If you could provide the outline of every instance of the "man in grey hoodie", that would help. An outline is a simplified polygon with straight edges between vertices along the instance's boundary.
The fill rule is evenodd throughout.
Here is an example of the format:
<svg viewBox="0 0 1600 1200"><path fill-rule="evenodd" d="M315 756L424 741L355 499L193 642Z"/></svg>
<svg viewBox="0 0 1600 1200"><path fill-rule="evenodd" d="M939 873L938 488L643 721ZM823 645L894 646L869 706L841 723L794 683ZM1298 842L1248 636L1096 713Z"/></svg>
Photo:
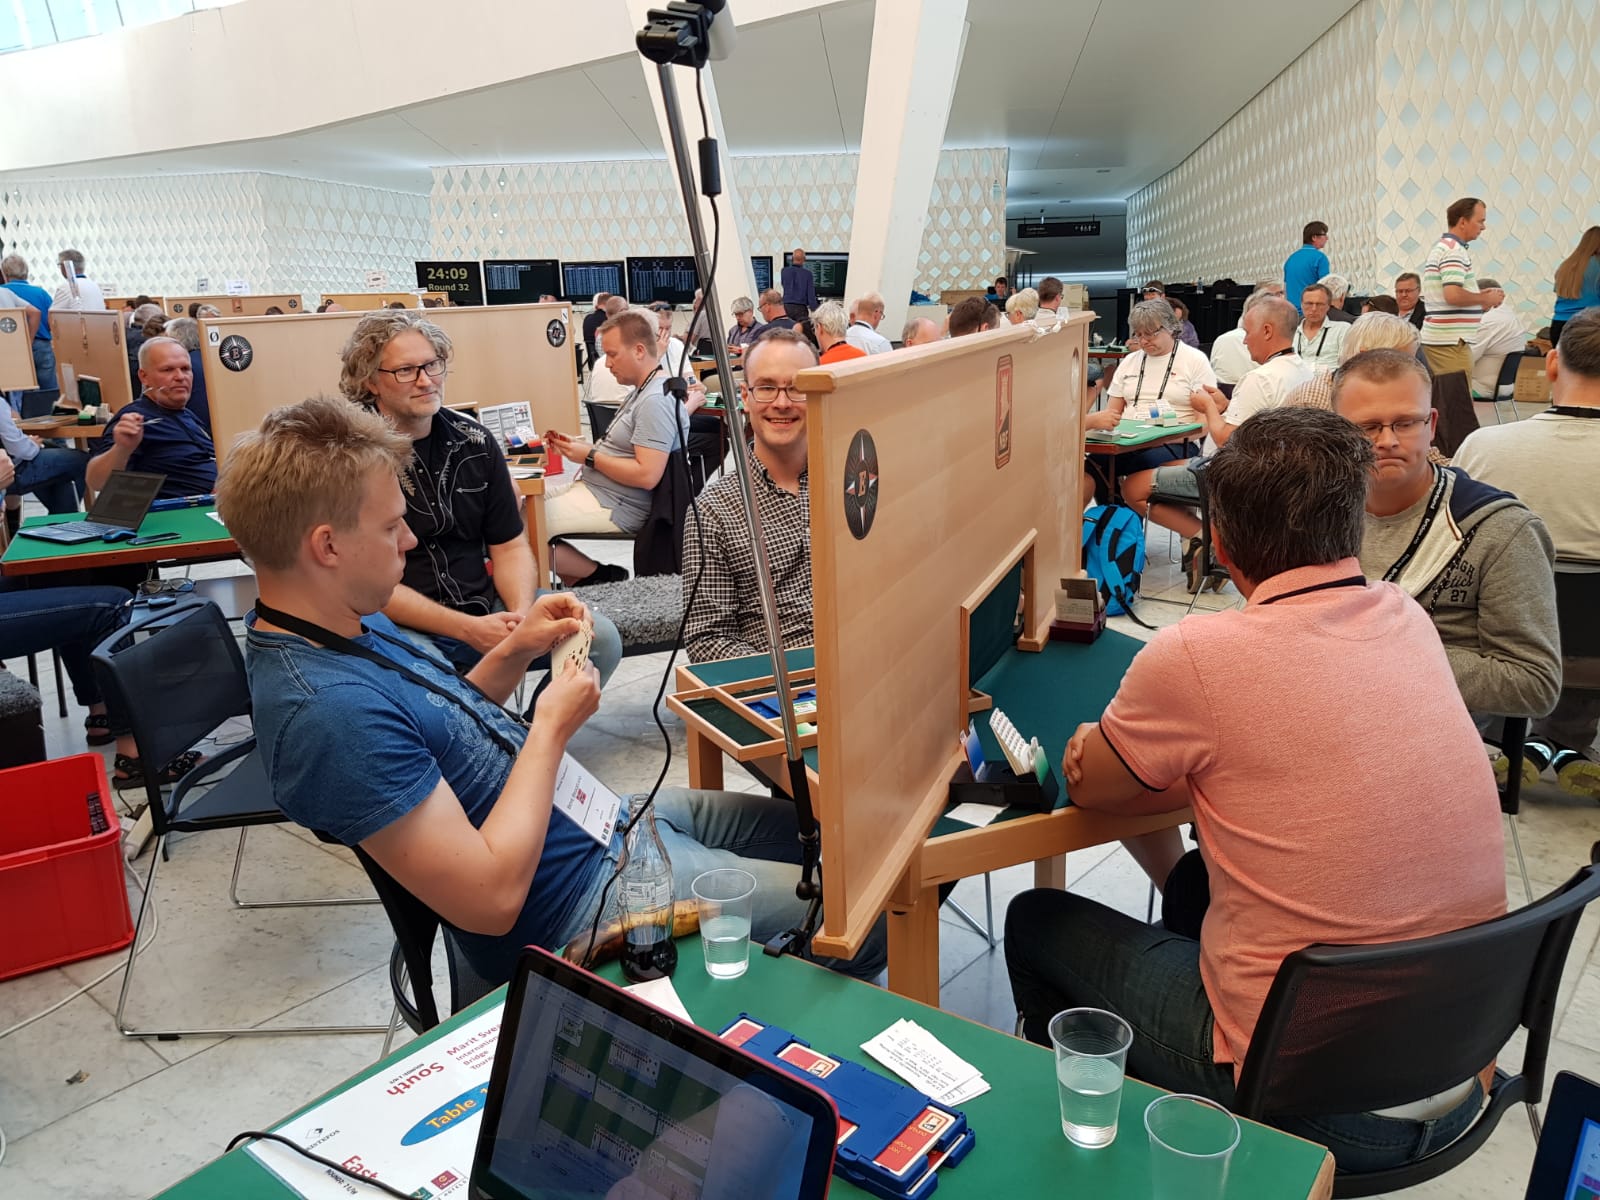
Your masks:
<svg viewBox="0 0 1600 1200"><path fill-rule="evenodd" d="M1426 368L1413 356L1384 348L1360 353L1342 364L1336 376L1333 396L1336 410L1359 426L1373 443L1377 458L1368 492L1367 519L1360 560L1367 577L1397 582L1429 612L1439 633L1463 700L1476 717L1505 716L1542 717L1552 710L1559 694L1561 671L1553 572L1554 548L1543 523L1515 497L1471 478L1457 467L1436 467L1427 459L1437 415L1431 406L1431 380Z"/></svg>

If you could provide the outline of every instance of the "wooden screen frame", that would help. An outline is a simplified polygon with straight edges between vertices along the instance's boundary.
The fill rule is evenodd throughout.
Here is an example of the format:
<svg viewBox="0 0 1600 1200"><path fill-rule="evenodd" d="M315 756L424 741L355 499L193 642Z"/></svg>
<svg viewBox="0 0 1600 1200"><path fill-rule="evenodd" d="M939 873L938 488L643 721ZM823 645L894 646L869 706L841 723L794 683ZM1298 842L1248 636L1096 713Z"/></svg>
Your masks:
<svg viewBox="0 0 1600 1200"><path fill-rule="evenodd" d="M319 305L334 302L349 311L371 311L390 307L393 303L401 303L406 309L419 309L421 305L418 296L413 292L361 292L357 293L324 293L320 295Z"/></svg>
<svg viewBox="0 0 1600 1200"><path fill-rule="evenodd" d="M0 391L32 391L41 385L36 375L32 350L32 338L26 318L28 311L20 308L0 308L0 318L10 317L15 325L10 333L0 332ZM0 397L0 404L5 402L4 397ZM41 320L46 314L39 314Z"/></svg>
<svg viewBox="0 0 1600 1200"><path fill-rule="evenodd" d="M453 343L451 369L445 381L445 404L451 408L470 409L527 398L537 431L580 432L578 377L572 343L576 323L568 303L428 309L425 317L445 331ZM318 394L339 395L340 353L366 312L308 314L289 320L274 316L202 320L201 357L219 466L237 435L256 428L268 411ZM237 334L250 345L250 361L242 371L225 368L219 356L224 340ZM553 320L564 320L567 334L558 346L551 346L547 329Z"/></svg>
<svg viewBox="0 0 1600 1200"><path fill-rule="evenodd" d="M60 369L63 364L71 366L78 377L90 376L100 379L102 402L115 412L133 401L134 393L127 348L127 334L124 310L69 311L53 307L49 314L53 348L57 363L56 386L60 386Z"/></svg>
<svg viewBox="0 0 1600 1200"><path fill-rule="evenodd" d="M165 298L163 307L168 318L193 315L192 308L198 304L208 304L217 308L224 318L243 316L264 316L267 308L275 306L284 310L282 315L297 315L303 313L303 296L299 293L285 294L245 295L239 296L221 295L171 296Z"/></svg>
<svg viewBox="0 0 1600 1200"><path fill-rule="evenodd" d="M1081 553L1082 381L1091 315L1085 312L1046 330L1031 323L801 372L797 381L806 394L819 739L817 814L823 832L824 924L814 942L819 953L848 957L857 951L903 877L913 875L923 841L947 803L949 780L964 757L955 737L967 724L969 709L961 615L1022 555L1026 563L1024 648L1041 646L1047 635L1055 580L1078 573ZM870 433L877 455L876 510L864 538L853 535L845 508L846 461L860 430ZM1009 451L1002 466L996 430L1000 365L1010 358L1011 408Z"/></svg>

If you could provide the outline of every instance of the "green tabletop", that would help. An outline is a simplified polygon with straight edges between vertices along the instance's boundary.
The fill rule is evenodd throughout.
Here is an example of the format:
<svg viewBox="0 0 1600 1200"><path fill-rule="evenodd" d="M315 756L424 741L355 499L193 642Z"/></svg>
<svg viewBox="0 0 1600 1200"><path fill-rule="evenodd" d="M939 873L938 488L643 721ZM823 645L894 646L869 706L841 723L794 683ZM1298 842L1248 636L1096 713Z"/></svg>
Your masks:
<svg viewBox="0 0 1600 1200"><path fill-rule="evenodd" d="M1061 1135L1052 1057L1050 1051L792 958L774 959L755 952L747 975L736 981L713 981L705 974L698 938L680 940L680 960L673 982L688 1011L703 1028L719 1031L742 1013L789 1030L825 1053L844 1056L879 1070L859 1045L904 1016L914 1020L983 1073L992 1090L962 1107L978 1140L961 1165L941 1172L935 1197L946 1200L968 1197L1149 1197L1148 1143L1142 1122L1143 1110L1161 1092L1131 1080L1124 1088L1118 1135L1113 1145L1095 1152L1074 1147ZM1226 1196L1262 1200L1311 1197L1326 1154L1322 1147L1246 1121L1230 1169ZM241 1149L224 1156L161 1195L172 1200L280 1198L294 1195ZM500 992L352 1079L351 1084L379 1072L499 1000ZM844 1181L834 1180L831 1196L865 1195ZM601 974L618 979L614 965Z"/></svg>
<svg viewBox="0 0 1600 1200"><path fill-rule="evenodd" d="M0 561L9 575L126 563L189 559L236 554L236 547L224 526L213 515L213 507L193 507L147 513L138 530L139 537L176 532L179 537L139 548L124 542L108 543L97 539L71 546L19 536L13 539ZM84 519L84 513L33 517L23 522L24 529Z"/></svg>
<svg viewBox="0 0 1600 1200"><path fill-rule="evenodd" d="M1084 437L1091 449L1097 446L1132 448L1169 438L1197 433L1203 431L1203 425L1194 422L1172 425L1158 425L1146 418L1126 418L1119 421L1116 430L1091 430Z"/></svg>

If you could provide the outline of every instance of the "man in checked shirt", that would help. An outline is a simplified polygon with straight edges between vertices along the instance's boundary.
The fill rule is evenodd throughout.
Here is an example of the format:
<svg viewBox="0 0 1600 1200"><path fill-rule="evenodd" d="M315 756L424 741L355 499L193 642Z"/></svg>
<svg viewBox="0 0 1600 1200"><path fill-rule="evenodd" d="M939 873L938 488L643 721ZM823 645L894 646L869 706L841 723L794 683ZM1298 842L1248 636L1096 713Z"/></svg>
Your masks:
<svg viewBox="0 0 1600 1200"><path fill-rule="evenodd" d="M750 465L773 577L781 635L785 649L813 643L805 397L792 389L797 372L817 364L817 354L803 337L792 331L775 331L746 349L742 397L754 436ZM693 663L769 652L758 592L756 567L745 521L737 476L730 472L702 493L696 503L699 530L693 513L686 515L682 577L687 615L685 646Z"/></svg>

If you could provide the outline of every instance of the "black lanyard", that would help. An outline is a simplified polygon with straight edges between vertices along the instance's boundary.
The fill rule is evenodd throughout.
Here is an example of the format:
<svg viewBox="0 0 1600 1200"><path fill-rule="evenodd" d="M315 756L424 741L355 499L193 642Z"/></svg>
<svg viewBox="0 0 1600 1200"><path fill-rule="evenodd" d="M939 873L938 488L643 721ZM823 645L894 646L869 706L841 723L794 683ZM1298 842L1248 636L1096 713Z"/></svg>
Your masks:
<svg viewBox="0 0 1600 1200"><path fill-rule="evenodd" d="M662 369L659 363L642 382L635 388L633 394L626 399L608 425L607 434L601 438L597 444L596 449L603 445L610 445L610 430L620 424L622 416L629 411L642 395L644 390Z"/></svg>
<svg viewBox="0 0 1600 1200"><path fill-rule="evenodd" d="M1441 506L1447 478L1444 471L1434 466L1435 479L1424 516L1410 543L1400 557L1395 560L1384 574L1383 579L1391 582L1397 579L1414 556L1428 534Z"/></svg>
<svg viewBox="0 0 1600 1200"><path fill-rule="evenodd" d="M520 753L521 745L496 726L459 694L416 672L399 662L316 624L272 608L258 598L254 606L257 615L271 624L335 652L359 658L401 675L413 684L449 701L469 715L492 741L514 758ZM427 659L427 655L410 642L363 626L362 632L404 649L408 654ZM471 681L451 671L459 682L470 688L519 727L526 729L525 723L516 715L495 702ZM442 672L451 670L447 667L429 662Z"/></svg>
<svg viewBox="0 0 1600 1200"><path fill-rule="evenodd" d="M1548 411L1557 415L1580 418L1600 418L1600 407L1584 406L1571 406L1553 405Z"/></svg>
<svg viewBox="0 0 1600 1200"><path fill-rule="evenodd" d="M1178 352L1179 344L1174 336L1174 345L1163 376L1160 387L1154 399L1159 402L1164 398L1164 393L1172 372ZM1141 401L1142 385L1146 366L1149 357L1148 352L1144 352L1140 363L1133 400L1133 404L1137 406Z"/></svg>
<svg viewBox="0 0 1600 1200"><path fill-rule="evenodd" d="M1364 575L1357 575L1307 586L1292 590L1259 602L1261 606L1270 605L1292 597L1330 589L1349 587L1364 587L1367 581Z"/></svg>
<svg viewBox="0 0 1600 1200"><path fill-rule="evenodd" d="M1316 348L1311 357L1320 358L1328 329L1329 322L1325 320ZM1302 329L1297 327L1295 353L1303 353Z"/></svg>
<svg viewBox="0 0 1600 1200"><path fill-rule="evenodd" d="M1285 347L1271 354L1259 365L1264 365L1281 356L1297 353L1293 347Z"/></svg>

